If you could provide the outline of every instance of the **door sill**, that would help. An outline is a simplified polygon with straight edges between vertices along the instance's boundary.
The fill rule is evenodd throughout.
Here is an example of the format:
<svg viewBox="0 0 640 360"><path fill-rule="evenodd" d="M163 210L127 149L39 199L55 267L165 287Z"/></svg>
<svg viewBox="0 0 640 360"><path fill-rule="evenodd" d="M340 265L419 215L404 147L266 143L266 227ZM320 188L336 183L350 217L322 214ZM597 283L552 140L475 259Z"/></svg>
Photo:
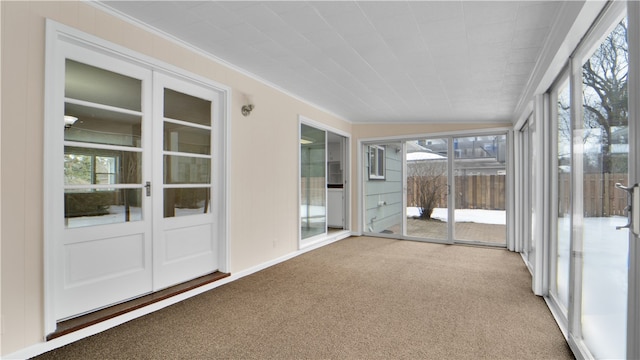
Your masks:
<svg viewBox="0 0 640 360"><path fill-rule="evenodd" d="M118 304L67 320L62 321L57 323L56 330L52 333L46 336L46 340L48 341L73 332L96 324L160 301L196 288L219 280L229 276L230 273L215 272L197 278L141 297Z"/></svg>

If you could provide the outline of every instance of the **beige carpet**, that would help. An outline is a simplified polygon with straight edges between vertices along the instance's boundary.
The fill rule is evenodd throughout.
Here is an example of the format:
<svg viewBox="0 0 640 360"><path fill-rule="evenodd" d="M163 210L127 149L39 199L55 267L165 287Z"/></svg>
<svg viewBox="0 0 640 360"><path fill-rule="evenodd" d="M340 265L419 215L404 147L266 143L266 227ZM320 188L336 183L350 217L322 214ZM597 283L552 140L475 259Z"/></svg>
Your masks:
<svg viewBox="0 0 640 360"><path fill-rule="evenodd" d="M373 359L566 359L574 358L542 298L534 296L530 289L531 278L518 254L501 249L443 245L365 237L347 239L314 251L102 333L42 355L42 359Z"/></svg>

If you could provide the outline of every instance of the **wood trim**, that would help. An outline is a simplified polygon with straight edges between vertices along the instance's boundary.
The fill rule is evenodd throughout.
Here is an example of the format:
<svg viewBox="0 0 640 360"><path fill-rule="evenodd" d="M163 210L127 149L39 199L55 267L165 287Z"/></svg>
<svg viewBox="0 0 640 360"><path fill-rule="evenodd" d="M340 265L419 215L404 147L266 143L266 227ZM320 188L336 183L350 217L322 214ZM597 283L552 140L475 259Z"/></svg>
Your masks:
<svg viewBox="0 0 640 360"><path fill-rule="evenodd" d="M56 330L52 333L47 335L46 340L48 341L107 320L174 296L230 276L230 273L216 272L155 292L118 304L77 317L56 323Z"/></svg>

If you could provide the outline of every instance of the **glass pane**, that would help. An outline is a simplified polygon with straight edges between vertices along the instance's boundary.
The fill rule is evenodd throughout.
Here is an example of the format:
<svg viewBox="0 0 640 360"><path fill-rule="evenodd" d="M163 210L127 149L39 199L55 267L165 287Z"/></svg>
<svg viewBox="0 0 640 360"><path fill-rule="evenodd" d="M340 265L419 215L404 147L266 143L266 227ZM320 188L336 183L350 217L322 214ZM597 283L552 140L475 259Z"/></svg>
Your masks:
<svg viewBox="0 0 640 360"><path fill-rule="evenodd" d="M202 99L175 91L170 89L164 89L164 117L179 120L186 121L202 125L211 126L211 101Z"/></svg>
<svg viewBox="0 0 640 360"><path fill-rule="evenodd" d="M593 54L583 65L582 71L583 115L581 130L576 132L574 142L577 146L574 153L582 156L582 171L575 174L582 185L582 193L576 193L583 218L578 218L575 225L580 231L583 257L582 264L582 308L581 319L583 339L595 358L621 359L626 357L627 331L628 251L629 231L617 231L614 227L626 224L624 208L626 204L626 193L615 189L615 182L628 184L628 160L629 146L627 88L628 62L628 48L626 38L626 20L623 20L595 50Z"/></svg>
<svg viewBox="0 0 640 360"><path fill-rule="evenodd" d="M565 313L569 305L568 303L570 242L571 231L570 224L571 208L570 204L571 184L571 152L572 138L570 110L570 89L568 80L558 89L558 97L556 107L558 127L557 132L557 145L558 181L557 186L558 190L557 207L558 218L557 223L556 254L556 278L553 290Z"/></svg>
<svg viewBox="0 0 640 360"><path fill-rule="evenodd" d="M65 127L64 138L67 141L72 141L112 145L139 147L141 146L141 129L142 117L138 116L94 108L70 103L65 103L65 115L76 117L78 120L72 125Z"/></svg>
<svg viewBox="0 0 640 360"><path fill-rule="evenodd" d="M447 157L448 153L448 139L422 139L406 142L407 152L406 160L407 164L407 228L406 235L415 237L444 240L448 240L448 227L447 223L448 213L447 195L448 187Z"/></svg>
<svg viewBox="0 0 640 360"><path fill-rule="evenodd" d="M305 239L320 234L326 233L327 228L326 207L326 195L327 191L326 172L326 156L325 142L326 132L303 124L301 126L301 202L300 206L301 226L301 239Z"/></svg>
<svg viewBox="0 0 640 360"><path fill-rule="evenodd" d="M164 184L206 184L210 183L210 179L211 159L166 155L164 157Z"/></svg>
<svg viewBox="0 0 640 360"><path fill-rule="evenodd" d="M455 240L478 241L502 244L506 244L506 154L507 150L506 141L506 135L487 135L471 137L454 138L454 153L455 209Z"/></svg>
<svg viewBox="0 0 640 360"><path fill-rule="evenodd" d="M535 139L537 139L538 129L536 122L532 115L528 122L527 155L528 160L527 167L527 178L526 185L528 190L526 196L529 213L527 227L527 238L525 238L525 252L527 260L532 269L535 265L536 251L535 253L536 244L535 239L539 231L537 222L536 205L537 196L536 189L536 182L541 180L538 177L538 169L536 165L540 150L535 144Z"/></svg>
<svg viewBox="0 0 640 360"><path fill-rule="evenodd" d="M117 184L142 184L141 175L141 153L137 152L133 152L110 150L93 149L65 146L64 167L65 185Z"/></svg>
<svg viewBox="0 0 640 360"><path fill-rule="evenodd" d="M68 59L66 61L65 84L65 97L75 99L136 111L141 111L142 82L143 81Z"/></svg>
<svg viewBox="0 0 640 360"><path fill-rule="evenodd" d="M112 190L84 189L67 189L65 192L65 227L72 228L129 222L142 220L142 189L116 189Z"/></svg>
<svg viewBox="0 0 640 360"><path fill-rule="evenodd" d="M210 212L210 188L172 188L164 189L164 218L176 217L208 213Z"/></svg>
<svg viewBox="0 0 640 360"><path fill-rule="evenodd" d="M188 126L180 125L169 122L164 122L164 151L183 152L201 154L211 154L211 131Z"/></svg>
<svg viewBox="0 0 640 360"><path fill-rule="evenodd" d="M364 227L366 233L403 234L402 224L404 215L403 210L403 181L402 170L403 160L402 143L374 144L370 146L365 146L364 151L367 158L381 154L376 147L385 148L383 161L364 162L365 172L371 174L370 163L385 167L377 170L379 174L384 174L384 178L377 178L364 177L365 210Z"/></svg>

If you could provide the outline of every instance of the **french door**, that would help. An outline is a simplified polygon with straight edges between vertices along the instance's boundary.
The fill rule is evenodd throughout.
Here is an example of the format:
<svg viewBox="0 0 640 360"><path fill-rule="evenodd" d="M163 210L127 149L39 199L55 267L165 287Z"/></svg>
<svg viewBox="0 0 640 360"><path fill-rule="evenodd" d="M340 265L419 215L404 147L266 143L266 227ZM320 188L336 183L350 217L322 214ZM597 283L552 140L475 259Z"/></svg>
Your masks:
<svg viewBox="0 0 640 360"><path fill-rule="evenodd" d="M50 171L53 182L51 225L53 244L54 312L56 321L72 317L149 293L217 270L219 258L215 203L213 173L216 151L214 124L219 120L221 97L218 92L186 79L170 76L131 62L74 45L60 43L60 50L65 55L56 59L58 91L50 97L56 100L52 107L59 125L54 134L60 137L51 141Z"/></svg>

